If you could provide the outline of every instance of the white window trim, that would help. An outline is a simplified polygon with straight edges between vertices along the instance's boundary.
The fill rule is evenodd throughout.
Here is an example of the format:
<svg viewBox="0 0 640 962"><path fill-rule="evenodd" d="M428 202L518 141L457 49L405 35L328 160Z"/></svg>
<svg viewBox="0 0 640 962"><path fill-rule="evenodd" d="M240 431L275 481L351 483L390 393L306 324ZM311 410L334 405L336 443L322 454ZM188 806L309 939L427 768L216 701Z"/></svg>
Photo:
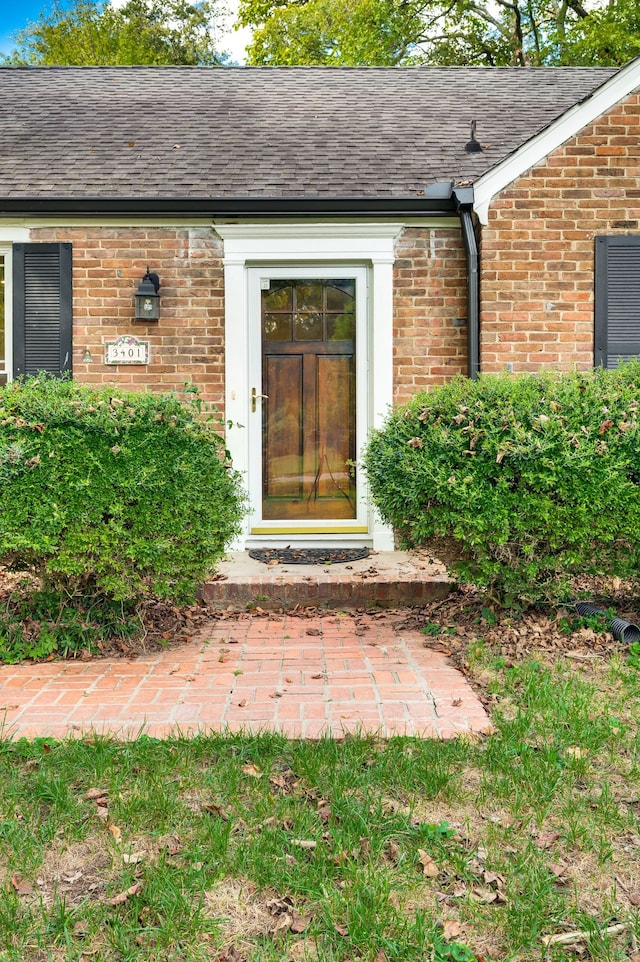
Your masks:
<svg viewBox="0 0 640 962"><path fill-rule="evenodd" d="M12 381L13 357L13 317L12 306L13 302L12 291L12 245L0 242L0 255L4 263L4 309L5 325L4 346L4 362L0 361L0 373L6 376L7 381Z"/></svg>
<svg viewBox="0 0 640 962"><path fill-rule="evenodd" d="M214 221L214 228L224 242L225 308L225 419L233 424L227 434L227 445L236 468L247 478L249 469L249 432L236 425L248 425L250 400L249 367L249 309L248 268L338 264L366 265L369 271L370 332L369 349L369 428L381 425L393 400L393 283L394 243L403 227L403 223L338 223L316 222L232 224ZM393 550L393 532L370 510L369 539L375 550ZM234 547L242 551L249 536L251 520L247 519L242 537Z"/></svg>

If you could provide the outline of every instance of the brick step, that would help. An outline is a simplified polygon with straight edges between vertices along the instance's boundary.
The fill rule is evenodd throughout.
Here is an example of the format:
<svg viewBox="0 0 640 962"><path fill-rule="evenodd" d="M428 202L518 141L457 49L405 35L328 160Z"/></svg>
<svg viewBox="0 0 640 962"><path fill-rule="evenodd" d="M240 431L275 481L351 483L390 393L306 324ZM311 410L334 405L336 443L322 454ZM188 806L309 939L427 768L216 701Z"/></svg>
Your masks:
<svg viewBox="0 0 640 962"><path fill-rule="evenodd" d="M213 608L246 610L252 608L291 610L298 606L307 607L342 608L350 607L379 608L420 606L445 597L453 586L442 564L407 552L372 552L369 558L348 564L318 565L266 564L249 558L247 551L233 554L219 566L217 578L204 584L201 591L203 599Z"/></svg>

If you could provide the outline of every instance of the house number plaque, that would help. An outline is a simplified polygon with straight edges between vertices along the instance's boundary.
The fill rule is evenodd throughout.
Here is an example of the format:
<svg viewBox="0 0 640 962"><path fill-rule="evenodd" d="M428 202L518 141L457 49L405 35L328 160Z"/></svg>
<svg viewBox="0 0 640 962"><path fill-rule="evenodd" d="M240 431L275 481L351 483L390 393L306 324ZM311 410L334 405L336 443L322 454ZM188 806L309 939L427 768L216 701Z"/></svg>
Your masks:
<svg viewBox="0 0 640 962"><path fill-rule="evenodd" d="M112 365L128 364L133 365L143 365L149 363L150 355L150 342L140 340L133 336L121 336L117 340L106 342L105 347L105 364Z"/></svg>

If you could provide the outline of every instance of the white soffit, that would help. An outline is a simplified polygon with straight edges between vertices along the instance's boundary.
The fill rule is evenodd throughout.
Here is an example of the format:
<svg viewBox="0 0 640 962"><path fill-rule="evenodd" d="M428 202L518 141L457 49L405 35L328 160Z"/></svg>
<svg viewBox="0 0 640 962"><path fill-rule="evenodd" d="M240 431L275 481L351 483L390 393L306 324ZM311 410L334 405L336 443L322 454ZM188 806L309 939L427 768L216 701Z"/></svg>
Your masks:
<svg viewBox="0 0 640 962"><path fill-rule="evenodd" d="M474 209L481 223L487 224L490 203L498 193L599 117L630 95L640 87L640 56L622 68L584 101L572 107L500 163L480 177L474 184Z"/></svg>

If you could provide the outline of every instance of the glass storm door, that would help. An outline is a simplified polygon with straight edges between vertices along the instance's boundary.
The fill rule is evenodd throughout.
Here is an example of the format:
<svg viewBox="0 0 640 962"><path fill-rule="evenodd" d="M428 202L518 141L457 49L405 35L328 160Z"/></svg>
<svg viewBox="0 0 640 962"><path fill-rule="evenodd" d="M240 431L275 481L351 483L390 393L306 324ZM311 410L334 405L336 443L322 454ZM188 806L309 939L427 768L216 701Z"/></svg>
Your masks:
<svg viewBox="0 0 640 962"><path fill-rule="evenodd" d="M354 463L356 458L356 280L353 276L273 277L261 280L261 370L262 450L261 495L263 520L291 522L348 521L357 517L356 483Z"/></svg>

